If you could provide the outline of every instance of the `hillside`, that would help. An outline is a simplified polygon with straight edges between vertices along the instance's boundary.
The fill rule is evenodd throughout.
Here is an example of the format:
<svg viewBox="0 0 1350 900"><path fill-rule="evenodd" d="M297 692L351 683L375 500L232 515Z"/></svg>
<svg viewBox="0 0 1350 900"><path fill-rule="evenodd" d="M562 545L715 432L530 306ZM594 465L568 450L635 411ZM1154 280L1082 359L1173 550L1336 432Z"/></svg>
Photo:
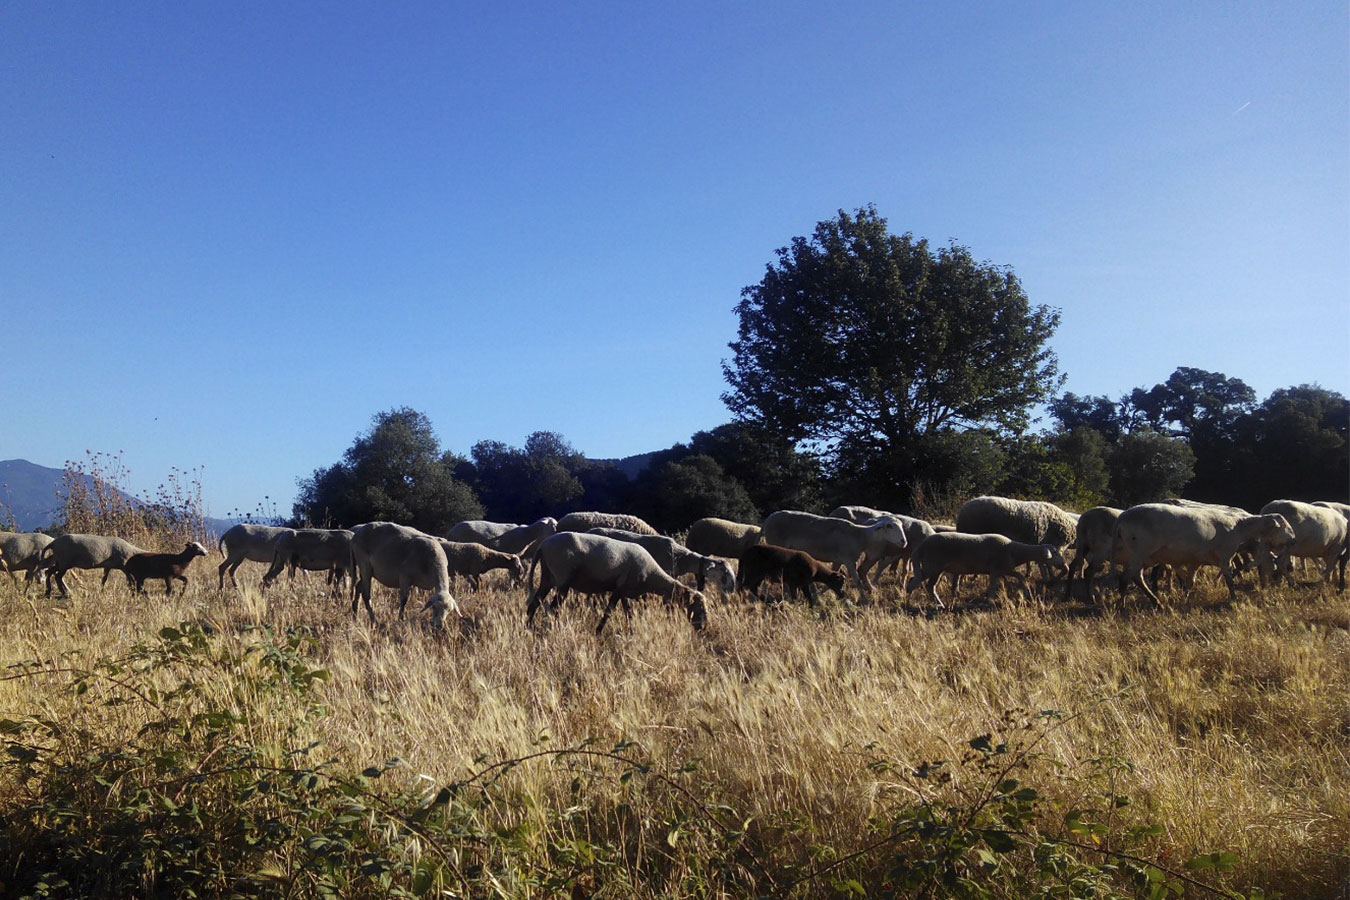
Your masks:
<svg viewBox="0 0 1350 900"><path fill-rule="evenodd" d="M65 469L42 466L23 459L0 460L0 528L11 528L18 531L47 530L58 520L64 504ZM220 534L234 523L229 520L207 518L205 522L208 530L215 534ZM93 490L94 478L85 473L83 479L87 487ZM119 491L131 504L141 504L141 500Z"/></svg>
<svg viewBox="0 0 1350 900"><path fill-rule="evenodd" d="M64 469L41 466L23 459L0 460L0 524L22 531L32 531L49 526L63 507Z"/></svg>

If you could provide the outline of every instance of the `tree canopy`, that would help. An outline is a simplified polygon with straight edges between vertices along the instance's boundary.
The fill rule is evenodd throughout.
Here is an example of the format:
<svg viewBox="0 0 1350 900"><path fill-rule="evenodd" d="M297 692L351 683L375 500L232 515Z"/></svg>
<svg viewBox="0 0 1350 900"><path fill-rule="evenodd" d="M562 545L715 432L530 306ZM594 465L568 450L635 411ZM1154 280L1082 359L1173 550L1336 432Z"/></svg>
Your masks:
<svg viewBox="0 0 1350 900"><path fill-rule="evenodd" d="M556 515L572 501L583 494L584 487L577 475L588 466L588 461L560 435L553 432L540 431L530 434L523 448L516 448L499 441L480 441L471 448L472 464L459 470L475 488L492 521L527 523L546 515Z"/></svg>
<svg viewBox="0 0 1350 900"><path fill-rule="evenodd" d="M919 437L952 430L987 428L1004 433L1020 432L1029 424L1031 408L1061 386L1056 355L1046 345L1059 322L1059 312L1031 304L1011 268L976 262L968 249L957 244L933 250L926 240L888 233L886 220L871 206L818 223L811 237L797 237L779 251L759 284L746 287L736 308L740 331L722 371L731 388L722 399L739 418L757 423L795 442L817 445L830 457L842 450L858 455L891 454L899 464L913 464Z"/></svg>
<svg viewBox="0 0 1350 900"><path fill-rule="evenodd" d="M293 519L298 524L349 526L369 521L386 520L409 525L432 534L442 534L458 520L482 517L483 509L470 487L453 475L462 458L441 450L428 418L418 411L405 407L374 415L370 431L357 437L340 462L316 470L311 476L299 480L299 492L293 508Z"/></svg>

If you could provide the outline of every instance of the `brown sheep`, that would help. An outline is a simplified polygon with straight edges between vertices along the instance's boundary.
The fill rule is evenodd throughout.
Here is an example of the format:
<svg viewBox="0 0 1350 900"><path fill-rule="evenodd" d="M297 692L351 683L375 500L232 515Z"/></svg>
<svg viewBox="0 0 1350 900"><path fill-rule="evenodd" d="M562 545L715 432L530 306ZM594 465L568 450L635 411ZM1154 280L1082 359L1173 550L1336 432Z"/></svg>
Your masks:
<svg viewBox="0 0 1350 900"><path fill-rule="evenodd" d="M815 583L822 584L834 591L837 597L841 597L846 581L845 576L818 562L807 553L771 545L757 544L745 548L739 556L737 586L738 590L752 592L758 599L760 586L766 581L781 582L785 598L804 593L811 607L816 605Z"/></svg>
<svg viewBox="0 0 1350 900"><path fill-rule="evenodd" d="M206 556L208 552L204 546L197 542L187 542L180 553L138 553L130 557L123 566L128 582L137 593L145 593L144 582L150 579L163 579L166 587L166 595L171 595L173 580L183 581L185 593L188 580L184 572L195 558Z"/></svg>

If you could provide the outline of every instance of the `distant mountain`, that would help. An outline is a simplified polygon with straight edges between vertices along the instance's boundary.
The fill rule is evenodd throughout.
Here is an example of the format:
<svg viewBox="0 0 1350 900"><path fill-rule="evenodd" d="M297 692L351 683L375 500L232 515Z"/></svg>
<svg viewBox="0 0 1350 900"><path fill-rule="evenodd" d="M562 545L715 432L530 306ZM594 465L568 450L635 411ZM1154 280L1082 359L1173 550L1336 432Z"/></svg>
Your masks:
<svg viewBox="0 0 1350 900"><path fill-rule="evenodd" d="M65 469L45 467L22 459L0 461L0 526L12 526L21 532L46 529L60 519L65 500ZM218 535L235 523L231 520L207 518L205 524L209 530ZM84 474L85 485L92 490L94 483L93 476ZM142 503L136 498L120 492L131 503Z"/></svg>
<svg viewBox="0 0 1350 900"><path fill-rule="evenodd" d="M11 525L21 531L32 531L49 526L58 516L64 505L64 470L41 466L22 459L0 461L0 523ZM92 486L92 477L86 476Z"/></svg>

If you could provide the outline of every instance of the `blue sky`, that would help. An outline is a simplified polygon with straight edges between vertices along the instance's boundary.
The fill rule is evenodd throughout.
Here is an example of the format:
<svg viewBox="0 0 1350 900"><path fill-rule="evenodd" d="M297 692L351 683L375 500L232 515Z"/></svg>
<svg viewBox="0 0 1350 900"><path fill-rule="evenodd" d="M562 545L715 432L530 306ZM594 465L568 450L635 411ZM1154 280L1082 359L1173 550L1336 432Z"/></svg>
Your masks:
<svg viewBox="0 0 1350 900"><path fill-rule="evenodd" d="M0 5L0 305L8 341L0 456L58 466L91 450L121 454L133 489L148 492L174 468L198 470L212 514L252 509L265 498L287 513L298 478L337 460L378 411L409 405L429 415L444 447L463 453L482 438L520 445L532 430L555 430L591 457L615 457L664 447L729 419L719 397L740 288L759 281L775 250L837 212L873 203L895 231L967 246L977 258L1014 267L1032 301L1063 311L1053 346L1074 393L1116 395L1160 382L1182 364L1241 378L1259 393L1310 381L1350 394L1350 14L1345 3L1067 3L301 4L276 2L92 4L19 1Z"/></svg>

